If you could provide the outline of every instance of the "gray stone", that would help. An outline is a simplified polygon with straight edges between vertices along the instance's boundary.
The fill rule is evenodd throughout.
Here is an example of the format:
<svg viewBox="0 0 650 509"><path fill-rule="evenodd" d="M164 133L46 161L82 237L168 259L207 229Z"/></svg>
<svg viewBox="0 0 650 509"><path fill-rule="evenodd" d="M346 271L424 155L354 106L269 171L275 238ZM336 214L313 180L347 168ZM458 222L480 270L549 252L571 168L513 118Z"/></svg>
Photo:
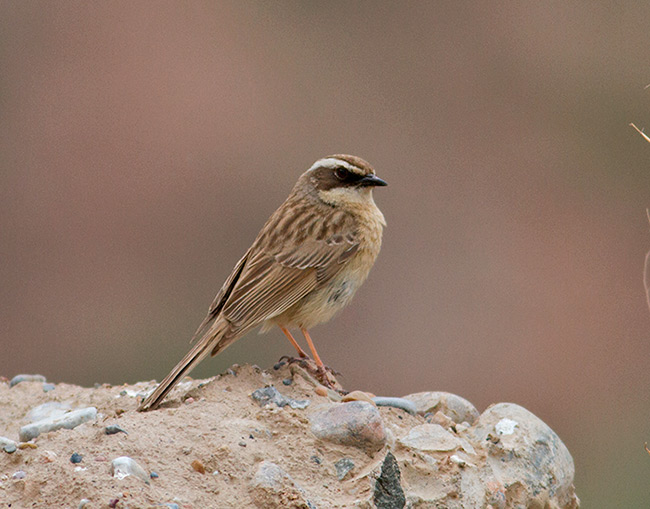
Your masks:
<svg viewBox="0 0 650 509"><path fill-rule="evenodd" d="M355 401L337 404L327 410L323 411L311 416L311 431L318 438L332 442L357 447L369 453L374 453L383 447L386 441L386 434L382 418L376 407L369 403L361 401Z"/></svg>
<svg viewBox="0 0 650 509"><path fill-rule="evenodd" d="M259 487L270 488L275 490L280 489L288 480L293 484L293 479L280 467L271 461L265 460L260 463L254 479L251 484L255 487Z"/></svg>
<svg viewBox="0 0 650 509"><path fill-rule="evenodd" d="M413 427L407 435L398 440L400 444L408 448L418 450L424 452L441 452L452 451L462 447L461 440L438 424L428 424L428 423Z"/></svg>
<svg viewBox="0 0 650 509"><path fill-rule="evenodd" d="M261 462L253 479L250 484L251 490L250 492L256 507L265 508L277 507L306 508L312 506L306 499L304 490L294 482L291 476L275 463L266 460Z"/></svg>
<svg viewBox="0 0 650 509"><path fill-rule="evenodd" d="M579 503L574 491L573 482L575 470L573 460L568 450L555 432L536 416L521 406L510 403L499 403L488 408L481 416L472 432L476 443L482 443L488 453L487 462L497 482L507 488L506 494L508 507L520 504L528 505L540 497L545 497L561 507L576 507Z"/></svg>
<svg viewBox="0 0 650 509"><path fill-rule="evenodd" d="M17 446L16 442L8 438L0 436L0 447L6 452L10 454L16 451L17 447Z"/></svg>
<svg viewBox="0 0 650 509"><path fill-rule="evenodd" d="M104 428L104 434L109 435L116 434L121 432L127 434L129 433L126 431L118 425L114 424L110 425L109 425Z"/></svg>
<svg viewBox="0 0 650 509"><path fill-rule="evenodd" d="M347 475L352 471L354 467L354 463L351 459L347 458L343 458L337 461L336 461L334 465L336 470L338 480L340 481L344 480Z"/></svg>
<svg viewBox="0 0 650 509"><path fill-rule="evenodd" d="M82 409L71 411L57 418L41 420L24 426L19 430L19 436L21 441L28 441L38 436L42 433L53 431L60 429L72 429L83 423L96 418L98 410L94 407L88 407Z"/></svg>
<svg viewBox="0 0 650 509"><path fill-rule="evenodd" d="M42 375L34 374L36 375L24 374L20 374L13 377L10 382L10 387L13 387L18 384L24 382L34 382L45 383L47 379Z"/></svg>
<svg viewBox="0 0 650 509"><path fill-rule="evenodd" d="M415 415L417 412L417 408L415 404L411 401L407 399L403 398L391 397L373 397L372 400L377 406L386 406L398 408L403 410L410 414Z"/></svg>
<svg viewBox="0 0 650 509"><path fill-rule="evenodd" d="M430 413L433 414L440 411L456 423L468 422L471 426L478 418L479 414L475 407L467 400L454 394L443 392L421 392L404 396L404 398L412 402L416 405L418 414L423 415Z"/></svg>
<svg viewBox="0 0 650 509"><path fill-rule="evenodd" d="M27 421L34 422L46 419L54 419L62 416L71 410L71 405L67 403L52 401L37 406L31 409L26 416Z"/></svg>
<svg viewBox="0 0 650 509"><path fill-rule="evenodd" d="M272 386L268 386L254 391L251 395L254 400L261 406L263 406L274 403L279 407L283 407L287 405L295 409L304 409L310 404L310 400L295 400L287 397L278 392L276 388Z"/></svg>
<svg viewBox="0 0 650 509"><path fill-rule="evenodd" d="M392 453L388 452L383 462L380 475L376 481L373 497L373 501L378 509L403 509L406 504L406 498L400 482L401 476L399 466L395 458Z"/></svg>
<svg viewBox="0 0 650 509"><path fill-rule="evenodd" d="M149 476L145 470L134 460L131 457L123 456L114 459L111 463L111 475L115 478L121 480L131 475L132 475L142 480L147 484L149 484Z"/></svg>

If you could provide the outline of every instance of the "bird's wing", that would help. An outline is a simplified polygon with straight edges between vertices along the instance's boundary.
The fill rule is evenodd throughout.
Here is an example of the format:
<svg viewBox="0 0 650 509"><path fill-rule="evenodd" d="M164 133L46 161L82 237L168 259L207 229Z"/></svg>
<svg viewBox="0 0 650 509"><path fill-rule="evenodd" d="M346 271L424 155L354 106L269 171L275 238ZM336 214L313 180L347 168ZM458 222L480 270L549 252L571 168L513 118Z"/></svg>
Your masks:
<svg viewBox="0 0 650 509"><path fill-rule="evenodd" d="M355 235L351 234L345 236L335 235L319 240L312 238L306 239L298 245L288 241L284 246L293 246L272 254L262 252L252 256L245 264L241 273L222 309L222 316L236 328L247 329L282 313L318 286L333 277L358 248L358 241Z"/></svg>

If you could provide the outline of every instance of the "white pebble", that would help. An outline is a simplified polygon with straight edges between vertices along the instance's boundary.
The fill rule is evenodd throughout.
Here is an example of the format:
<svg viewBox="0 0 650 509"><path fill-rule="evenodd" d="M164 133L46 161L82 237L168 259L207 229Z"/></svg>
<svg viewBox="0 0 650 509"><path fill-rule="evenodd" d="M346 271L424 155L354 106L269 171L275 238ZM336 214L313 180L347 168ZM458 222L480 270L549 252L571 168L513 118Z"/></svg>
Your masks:
<svg viewBox="0 0 650 509"><path fill-rule="evenodd" d="M114 477L121 480L131 475L135 476L142 480L147 484L149 484L149 476L146 472L136 461L131 458L126 456L122 456L112 460L111 468L111 472Z"/></svg>
<svg viewBox="0 0 650 509"><path fill-rule="evenodd" d="M20 440L24 442L28 441L38 436L43 433L60 429L72 429L83 423L96 418L97 414L97 410L94 406L68 412L57 418L52 418L44 419L21 427L19 432Z"/></svg>
<svg viewBox="0 0 650 509"><path fill-rule="evenodd" d="M495 431L500 435L509 435L513 434L518 423L516 421L506 418L502 418L495 426Z"/></svg>

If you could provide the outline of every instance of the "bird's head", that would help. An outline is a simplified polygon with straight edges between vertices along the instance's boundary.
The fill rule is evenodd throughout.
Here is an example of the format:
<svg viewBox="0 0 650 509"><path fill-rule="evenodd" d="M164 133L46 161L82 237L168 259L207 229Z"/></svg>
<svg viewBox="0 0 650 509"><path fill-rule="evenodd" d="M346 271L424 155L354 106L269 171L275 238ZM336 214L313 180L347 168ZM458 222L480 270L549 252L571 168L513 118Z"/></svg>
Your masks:
<svg viewBox="0 0 650 509"><path fill-rule="evenodd" d="M316 161L312 166L301 178L304 182L321 201L331 206L336 206L345 208L372 203L372 188L379 186L387 186L386 182L375 175L375 171L368 162L356 156L339 154L329 156Z"/></svg>

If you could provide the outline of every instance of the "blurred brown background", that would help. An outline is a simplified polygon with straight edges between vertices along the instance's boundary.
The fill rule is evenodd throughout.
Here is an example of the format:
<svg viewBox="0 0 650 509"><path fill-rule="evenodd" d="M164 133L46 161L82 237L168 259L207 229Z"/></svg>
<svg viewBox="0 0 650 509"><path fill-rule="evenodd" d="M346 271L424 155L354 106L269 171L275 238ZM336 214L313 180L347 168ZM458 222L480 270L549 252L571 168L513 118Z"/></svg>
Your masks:
<svg viewBox="0 0 650 509"><path fill-rule="evenodd" d="M390 396L423 390L445 390L461 394L482 410L490 403L509 400L527 407L557 431L575 457L578 493L586 507L646 507L650 498L650 458L642 446L650 437L650 319L642 283L643 256L650 247L650 230L644 209L650 205L650 146L627 123L650 127L649 4L645 2L508 3L420 2L21 2L0 2L0 347L3 376L36 371L51 380L83 384L161 379L188 349L188 341L221 284L273 209L283 201L300 173L327 153L348 152L367 158L390 184L374 194L388 221L382 254L356 301L335 320L312 331L322 356L344 374L344 385ZM261 337L251 334L192 374L208 377L238 361L269 367L291 347L278 330Z"/></svg>

